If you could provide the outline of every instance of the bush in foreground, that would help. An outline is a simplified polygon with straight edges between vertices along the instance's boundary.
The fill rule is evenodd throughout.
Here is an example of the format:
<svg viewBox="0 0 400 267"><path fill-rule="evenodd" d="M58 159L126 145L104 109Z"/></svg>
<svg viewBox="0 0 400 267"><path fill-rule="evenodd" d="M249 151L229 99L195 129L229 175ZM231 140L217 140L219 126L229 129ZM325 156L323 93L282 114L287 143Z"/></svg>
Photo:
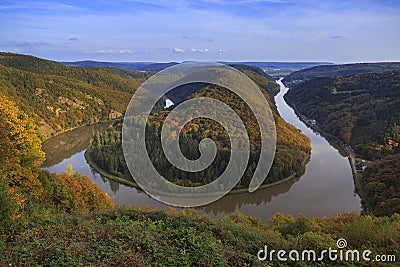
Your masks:
<svg viewBox="0 0 400 267"><path fill-rule="evenodd" d="M268 225L263 224L259 219L237 213L218 219L211 219L199 215L193 210L178 211L173 209L158 211L144 206L144 208L120 208L97 214L66 214L59 216L48 214L35 222L31 222L31 227L12 236L4 237L0 247L0 265L12 264L18 266L339 266L372 266L367 262L332 262L328 260L311 264L304 262L276 262L259 261L256 253L266 245L272 250L293 250L314 249L318 251L331 247L336 249L336 239L345 238L348 243L348 249L369 249L375 253L395 255L400 260L400 215L378 218L369 216L361 217L354 214L335 216L331 218L316 218L301 216L295 218L278 214L272 217ZM393 266L393 263L389 263L376 266Z"/></svg>

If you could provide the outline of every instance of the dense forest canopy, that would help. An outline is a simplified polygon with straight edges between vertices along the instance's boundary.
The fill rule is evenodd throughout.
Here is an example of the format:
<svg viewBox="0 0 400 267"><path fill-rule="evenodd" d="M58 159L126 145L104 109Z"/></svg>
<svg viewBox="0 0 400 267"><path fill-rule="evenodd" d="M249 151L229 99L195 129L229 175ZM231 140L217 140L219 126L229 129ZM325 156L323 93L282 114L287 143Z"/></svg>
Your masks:
<svg viewBox="0 0 400 267"><path fill-rule="evenodd" d="M7 53L0 53L0 92L18 105L28 116L32 118L39 127L42 133L48 136L75 127L122 116L129 102L130 97L140 85L150 75L145 73L103 68L104 69L90 69L67 67L62 64L29 56Z"/></svg>
<svg viewBox="0 0 400 267"><path fill-rule="evenodd" d="M41 186L37 178L38 174L35 168L40 165L44 159L45 155L41 150L41 139L32 120L27 117L24 113L3 95L0 94L0 184L6 185L14 190L20 191L21 195L31 194L36 197L41 195Z"/></svg>
<svg viewBox="0 0 400 267"><path fill-rule="evenodd" d="M160 108L153 110L148 120L146 138L149 155L157 169L169 180L179 185L192 186L198 186L211 182L225 170L230 157L230 142L226 131L215 121L200 118L193 120L185 126L180 134L180 139L182 151L188 158L195 159L199 157L198 145L203 138L211 138L216 142L218 150L216 158L211 166L201 172L193 173L184 172L170 164L164 155L160 141L161 128L169 110ZM251 66L233 65L249 76L261 89L273 112L277 131L277 148L273 165L265 183L271 183L288 177L292 175L299 176L304 173L306 163L311 150L309 139L292 126L286 123L278 114L274 103L271 97L277 93L279 87L272 78L259 69ZM236 188L244 188L248 186L257 165L260 151L260 135L257 122L249 107L239 97L228 90L214 85L202 84L191 84L177 88L166 94L178 104L190 98L205 97L216 99L228 105L238 114L245 125L249 136L251 149L250 160L243 178ZM121 137L121 126L117 123L111 128L95 135L91 144L88 149L87 154L99 167L114 175L132 180L122 154ZM198 113L202 114L201 106Z"/></svg>
<svg viewBox="0 0 400 267"><path fill-rule="evenodd" d="M372 208L373 214L378 216L385 215L389 215L395 213L400 213L400 192L399 188L400 182L400 176L399 172L400 168L400 153L388 156L380 160L376 161L376 163L366 168L362 181L364 187L367 193L367 201Z"/></svg>
<svg viewBox="0 0 400 267"><path fill-rule="evenodd" d="M291 89L286 96L288 100L293 102L302 114L309 118L314 119L322 129L339 137L352 146L363 157L372 160L391 154L398 153L400 149L398 145L400 141L400 71L386 71L388 72L360 74L342 77L321 77L303 83Z"/></svg>
<svg viewBox="0 0 400 267"><path fill-rule="evenodd" d="M400 70L369 73L346 76L324 77L318 77L302 83L290 89L286 96L290 103L294 104L300 113L311 119L315 119L319 127L326 132L335 136L353 147L355 151L361 158L378 162L366 168L365 172L359 176L363 177L361 181L366 195L366 201L374 214L379 215L391 214L400 211L399 199L400 185L398 180L400 176L399 170L400 140Z"/></svg>

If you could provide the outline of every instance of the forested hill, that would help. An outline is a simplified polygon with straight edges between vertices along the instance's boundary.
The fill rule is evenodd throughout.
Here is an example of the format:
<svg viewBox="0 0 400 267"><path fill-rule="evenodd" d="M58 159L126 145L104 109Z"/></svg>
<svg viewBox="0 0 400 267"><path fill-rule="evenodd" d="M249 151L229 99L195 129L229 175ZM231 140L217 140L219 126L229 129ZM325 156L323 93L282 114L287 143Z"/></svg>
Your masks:
<svg viewBox="0 0 400 267"><path fill-rule="evenodd" d="M174 167L165 157L160 142L161 127L170 110L162 109L152 113L148 122L146 133L146 141L150 157L159 172L165 174L165 178L176 184L186 186L197 186L211 182L224 171L230 158L230 141L225 130L219 124L207 119L196 119L185 125L181 132L176 132L176 136L180 135L181 150L188 158L195 159L200 156L198 150L199 142L204 138L210 138L214 140L217 146L217 153L216 158L209 168L195 173L188 173ZM272 110L275 120L277 135L277 147L274 162L265 183L272 183L290 177L299 177L304 173L306 164L311 152L310 140L297 129L283 120L279 115L272 97L278 91L279 87L271 78L258 68L240 65L233 66L248 75L261 89ZM224 88L212 85L198 83L193 85L184 85L171 91L169 97L179 102L190 98L203 97L216 99L228 105L238 114L245 125L249 136L251 149L250 154L250 160L245 173L237 188L247 188L256 167L260 151L260 135L258 125L250 108L235 94ZM91 144L88 148L86 155L100 168L108 173L128 180L132 179L123 157L121 142L121 125L114 125L114 127L95 135ZM203 111L200 106L198 111L201 115ZM139 155L137 162L143 159Z"/></svg>
<svg viewBox="0 0 400 267"><path fill-rule="evenodd" d="M400 71L386 71L388 72L362 74L340 77L326 77L316 78L291 89L285 97L294 103L300 112L307 117L316 120L318 125L324 130L340 138L354 147L356 151L364 157L373 160L399 151L398 143L400 139Z"/></svg>
<svg viewBox="0 0 400 267"><path fill-rule="evenodd" d="M245 74L251 79L261 88L265 90L270 96L270 97L274 96L279 93L280 88L273 77L261 69L257 67L248 65L240 64L231 64L230 66L237 69Z"/></svg>
<svg viewBox="0 0 400 267"><path fill-rule="evenodd" d="M73 127L110 119L121 116L126 108L132 94L150 74L144 73L105 68L91 69L68 67L58 63L30 56L8 53L0 53L0 92L19 106L29 117L33 118L43 134L49 136Z"/></svg>
<svg viewBox="0 0 400 267"><path fill-rule="evenodd" d="M315 78L290 89L286 96L290 103L294 103L299 112L310 119L315 119L319 127L323 130L336 136L352 146L357 154L366 159L378 161L371 166L367 167L364 173L359 175L363 178L361 182L364 188L367 202L374 214L379 215L391 214L395 212L400 212L400 190L399 185L400 171L400 70L377 73L360 74L343 77L325 77Z"/></svg>
<svg viewBox="0 0 400 267"><path fill-rule="evenodd" d="M342 76L346 76L354 74L370 73L375 72L380 72L392 70L400 70L400 62L383 62L381 63L358 63L352 64L330 65L322 65L297 71L290 74L284 78L283 82L287 87L292 87L298 84L312 79L318 77Z"/></svg>
<svg viewBox="0 0 400 267"><path fill-rule="evenodd" d="M125 70L129 70L145 72L158 72L166 68L179 64L178 62L159 63L153 62L102 62L98 61L84 60L86 61L68 62L59 62L63 64L63 65L75 67L93 68L97 68L106 67L120 69Z"/></svg>
<svg viewBox="0 0 400 267"><path fill-rule="evenodd" d="M228 65L242 72L255 82L259 87L267 92L271 96L276 95L279 91L279 85L276 83L274 78L264 72L263 70L253 66L239 64ZM175 104L177 104L185 100L191 96L195 93L201 90L205 87L205 84L197 83L196 84L186 85L180 90L172 90L166 94L167 98L171 99Z"/></svg>
<svg viewBox="0 0 400 267"><path fill-rule="evenodd" d="M400 213L400 153L388 156L374 162L374 164L368 167L363 174L361 181L366 192L367 202L372 210L373 214L377 216L388 215L395 213Z"/></svg>

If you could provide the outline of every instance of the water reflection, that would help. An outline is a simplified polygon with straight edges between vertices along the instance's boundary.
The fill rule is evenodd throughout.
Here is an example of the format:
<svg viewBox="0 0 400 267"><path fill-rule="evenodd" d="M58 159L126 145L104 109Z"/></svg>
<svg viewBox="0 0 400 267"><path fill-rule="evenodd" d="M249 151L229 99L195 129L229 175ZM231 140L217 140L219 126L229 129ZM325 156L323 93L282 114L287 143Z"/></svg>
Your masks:
<svg viewBox="0 0 400 267"><path fill-rule="evenodd" d="M204 213L208 214L213 217L219 217L236 211L240 211L249 215L256 215L256 213L258 217L270 217L275 213L270 209L263 209L269 203L270 203L273 198L277 196L285 193L289 191L292 185L300 179L296 178L298 179L293 179L287 182L270 188L258 190L252 193L248 193L236 194L228 195L206 206L199 209L200 213ZM260 207L265 212L264 216L259 216L260 214L256 207Z"/></svg>
<svg viewBox="0 0 400 267"><path fill-rule="evenodd" d="M80 152L85 149L89 145L90 139L97 130L103 129L112 124L112 122L103 122L83 127L77 128L45 141L42 146L43 149L46 153L46 159L42 166L44 168L56 165L65 159L69 158L75 154Z"/></svg>
<svg viewBox="0 0 400 267"><path fill-rule="evenodd" d="M59 163L51 167L43 168L51 172L61 173L65 171L67 165L70 164L73 166L74 171L89 176L92 181L96 183L99 187L109 195L114 198L114 202L118 205L152 205L159 208L164 208L168 206L162 203L161 203L146 195L143 191L120 184L108 179L96 172L86 162L84 157L85 149L75 154L71 157L63 160Z"/></svg>
<svg viewBox="0 0 400 267"><path fill-rule="evenodd" d="M265 222L275 213L291 214L295 216L301 213L310 216L331 216L338 213L361 212L361 200L354 192L354 187L351 170L348 160L329 144L327 140L301 122L294 112L286 103L283 98L288 89L281 84L281 91L275 98L279 112L284 119L299 129L311 139L312 151L311 158L302 177L274 187L261 189L251 193L228 195L209 205L198 208L200 213L207 214L211 217L218 217L238 211L248 215L253 215L260 218ZM72 164L75 171L88 175L103 190L113 197L116 205L151 205L164 210L167 206L148 196L140 190L122 185L101 176L92 169L86 162L84 158L84 152L92 134L96 130L107 125L98 126L100 128L89 126L72 131L48 141L43 145L48 158L44 166L50 171L62 173L68 164Z"/></svg>

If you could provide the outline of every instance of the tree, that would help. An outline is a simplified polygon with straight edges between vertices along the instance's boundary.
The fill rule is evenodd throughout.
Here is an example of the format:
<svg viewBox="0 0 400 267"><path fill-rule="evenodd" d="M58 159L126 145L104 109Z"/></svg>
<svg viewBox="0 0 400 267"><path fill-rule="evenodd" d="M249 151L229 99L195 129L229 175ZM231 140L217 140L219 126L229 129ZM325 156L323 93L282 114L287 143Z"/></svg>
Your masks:
<svg viewBox="0 0 400 267"><path fill-rule="evenodd" d="M33 122L10 101L5 98L4 96L0 95L0 183L16 189L17 192L39 196L41 192L41 185L37 178L37 168L44 160L44 153L41 149L41 139L37 130Z"/></svg>
<svg viewBox="0 0 400 267"><path fill-rule="evenodd" d="M70 164L69 163L66 167L66 171L65 172L68 176L72 176L74 175L73 166Z"/></svg>

